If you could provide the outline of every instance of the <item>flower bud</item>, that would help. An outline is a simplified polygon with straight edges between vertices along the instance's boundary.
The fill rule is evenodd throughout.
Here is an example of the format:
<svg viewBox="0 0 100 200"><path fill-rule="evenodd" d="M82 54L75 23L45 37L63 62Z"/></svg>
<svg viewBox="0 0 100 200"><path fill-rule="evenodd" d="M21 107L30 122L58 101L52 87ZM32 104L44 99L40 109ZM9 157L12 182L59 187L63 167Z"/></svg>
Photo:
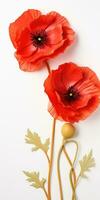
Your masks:
<svg viewBox="0 0 100 200"><path fill-rule="evenodd" d="M61 131L62 135L64 139L72 138L74 136L75 132L75 127L70 123L66 123L62 126Z"/></svg>

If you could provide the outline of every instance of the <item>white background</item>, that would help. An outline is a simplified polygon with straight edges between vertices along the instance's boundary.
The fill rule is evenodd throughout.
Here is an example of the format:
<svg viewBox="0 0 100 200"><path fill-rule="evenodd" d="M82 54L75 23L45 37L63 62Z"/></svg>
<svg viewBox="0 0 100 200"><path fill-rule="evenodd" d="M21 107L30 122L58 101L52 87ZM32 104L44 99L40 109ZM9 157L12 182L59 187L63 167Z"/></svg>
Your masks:
<svg viewBox="0 0 100 200"><path fill-rule="evenodd" d="M78 63L78 64L90 66L98 75L100 78L100 4L99 0L75 0L60 0L62 1L54 0L20 0L22 1L14 0L0 1L0 200L45 200L45 196L40 190L36 190L29 186L29 184L25 181L25 177L22 172L22 170L33 170L40 171L42 176L47 177L47 163L44 156L41 152L33 153L31 151L31 146L24 143L24 140L27 128L29 128L34 131L38 132L43 139L50 137L51 131L52 119L47 110L48 98L44 93L43 82L47 75L46 69L44 69L40 72L30 73L25 73L19 70L18 64L14 56L14 49L10 40L8 30L9 23L13 21L24 11L30 8L40 9L45 13L52 10L58 11L67 17L72 25L77 34L77 40L73 47L72 47L62 55L58 56L55 60L50 61L51 68L56 68L59 64L68 61L73 61ZM92 148L96 162L96 166L89 175L89 179L81 181L78 187L77 192L79 200L100 200L100 123L100 108L90 118L76 125L79 133L76 138L80 145L80 150L79 159ZM68 172L66 162L63 157L61 166L64 183L64 188L65 199L71 200L71 192L66 174ZM52 200L59 200L58 183L55 175L52 183L53 191L52 189L53 196ZM55 150L56 148L56 155L61 142L60 127L61 129L62 122L57 123ZM74 150L70 145L70 152Z"/></svg>

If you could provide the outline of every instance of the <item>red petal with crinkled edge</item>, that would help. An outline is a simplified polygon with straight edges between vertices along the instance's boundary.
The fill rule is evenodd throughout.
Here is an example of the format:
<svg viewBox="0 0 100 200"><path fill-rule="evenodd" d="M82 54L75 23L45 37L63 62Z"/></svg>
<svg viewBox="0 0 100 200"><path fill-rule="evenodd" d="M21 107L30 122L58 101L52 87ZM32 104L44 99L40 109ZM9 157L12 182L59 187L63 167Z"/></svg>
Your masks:
<svg viewBox="0 0 100 200"><path fill-rule="evenodd" d="M57 26L52 30L53 29L46 30L46 32L48 36L48 44L51 45L56 45L62 41L63 39L63 33L61 25L58 26Z"/></svg>
<svg viewBox="0 0 100 200"><path fill-rule="evenodd" d="M100 87L100 83L99 79L94 71L93 72L90 68L86 67L82 67L82 71L84 78L84 80L87 79L85 80L91 82L89 83L94 83L94 86L99 87ZM88 84L86 83L87 88L88 86Z"/></svg>
<svg viewBox="0 0 100 200"><path fill-rule="evenodd" d="M33 62L33 67L31 68L31 72L32 71L36 70L37 67L38 70L37 65L37 63L39 68L39 61L40 63L46 60L45 58L48 54L48 56L52 54L50 53L53 53L55 49L59 46L61 46L61 45L63 41L60 43L58 44L60 45L55 45L54 48L52 48L49 46L47 46L43 49L39 49L33 48L33 51L32 49L29 49L33 47L30 45L28 50L28 48L25 49L27 51L27 49L30 55L28 56L27 57L27 52L25 52L24 49L20 52L21 53L17 52L16 53L16 57L18 60L19 62L19 56L21 61L22 58L22 62L25 61L25 63L30 63L32 64ZM28 64L26 67L28 72L30 69L30 67L28 70ZM36 64L36 67L35 66ZM40 67L41 69L41 66Z"/></svg>
<svg viewBox="0 0 100 200"><path fill-rule="evenodd" d="M42 61L40 64L40 60L38 64L38 62L36 63L35 64L30 62L26 61L26 59L21 59L23 58L19 55L15 54L15 56L19 62L19 65L20 69L26 72L32 72L38 70L36 69L40 70L43 66L43 65ZM27 66L28 66L28 67L27 68Z"/></svg>
<svg viewBox="0 0 100 200"><path fill-rule="evenodd" d="M62 86L60 91L60 85L61 87L63 83L63 87L66 89L67 89L72 86L76 84L78 81L82 80L83 76L82 75L81 69L76 65L73 63L64 63L66 64L62 64L58 69L59 70L54 70L54 73L52 73L52 77L54 86L55 87L57 91L61 92L62 88ZM60 81L57 80L59 79Z"/></svg>
<svg viewBox="0 0 100 200"><path fill-rule="evenodd" d="M90 99L86 107L83 108L78 110L77 112L79 115L79 117L77 117L78 122L80 119L83 120L87 118L89 115L90 117L90 114L94 112L98 107L99 103L100 103L99 100L98 96L94 96L94 97Z"/></svg>
<svg viewBox="0 0 100 200"><path fill-rule="evenodd" d="M55 21L55 17L49 14L45 15L41 15L37 20L33 21L30 25L30 29L32 32L41 30L45 30Z"/></svg>
<svg viewBox="0 0 100 200"><path fill-rule="evenodd" d="M56 19L55 21L56 25L62 24L64 26L68 26L69 28L70 25L68 21L65 17L61 15L57 12L53 11L52 11L48 14L52 16Z"/></svg>
<svg viewBox="0 0 100 200"><path fill-rule="evenodd" d="M35 19L39 18L39 17L41 14L41 12L37 10L32 9L28 9L30 10L25 11L15 22L11 23L9 27L9 31L10 37L15 48L18 48L19 43L19 39L21 34L24 29L29 27L30 23L34 21Z"/></svg>

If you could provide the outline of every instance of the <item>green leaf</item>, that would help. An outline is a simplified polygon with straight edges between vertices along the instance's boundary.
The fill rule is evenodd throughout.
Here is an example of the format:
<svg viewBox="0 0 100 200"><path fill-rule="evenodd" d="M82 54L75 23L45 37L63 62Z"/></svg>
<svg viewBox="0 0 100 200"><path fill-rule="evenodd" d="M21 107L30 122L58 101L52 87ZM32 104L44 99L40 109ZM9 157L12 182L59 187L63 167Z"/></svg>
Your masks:
<svg viewBox="0 0 100 200"><path fill-rule="evenodd" d="M79 161L81 169L80 176L86 178L87 178L86 173L86 172L91 171L89 170L93 167L95 167L95 160L93 157L92 149L87 156L87 153L83 158L83 159Z"/></svg>
<svg viewBox="0 0 100 200"><path fill-rule="evenodd" d="M29 172L23 171L24 173L27 177L27 181L32 183L31 186L35 187L37 189L42 188L43 189L46 182L46 179L42 178L40 181L40 179L39 175L40 177L39 172Z"/></svg>
<svg viewBox="0 0 100 200"><path fill-rule="evenodd" d="M25 139L26 143L34 145L33 146L32 151L38 151L36 150L40 149L47 153L49 149L49 146L50 142L49 138L47 139L46 140L43 144L41 140L41 139L38 134L34 132L33 134L28 128L27 132L27 136L26 134Z"/></svg>

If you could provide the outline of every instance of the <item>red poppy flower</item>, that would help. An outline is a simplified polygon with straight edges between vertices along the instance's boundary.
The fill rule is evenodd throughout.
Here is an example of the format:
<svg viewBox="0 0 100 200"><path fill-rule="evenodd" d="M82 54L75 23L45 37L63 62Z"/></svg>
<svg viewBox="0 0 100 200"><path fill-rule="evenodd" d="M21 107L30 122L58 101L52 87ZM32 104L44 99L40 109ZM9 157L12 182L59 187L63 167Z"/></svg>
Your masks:
<svg viewBox="0 0 100 200"><path fill-rule="evenodd" d="M43 64L43 62L49 59L54 57L65 50L65 48L71 45L74 39L74 32L71 28L67 19L56 12L51 12L46 15L43 15L40 11L32 9L25 11L15 22L14 22L10 24L9 31L12 42L16 50L16 51L15 55L19 63L21 69L25 71L33 71L39 69Z"/></svg>
<svg viewBox="0 0 100 200"><path fill-rule="evenodd" d="M58 69L57 70L53 70L46 80L44 84L45 90L50 100L49 111L52 116L57 119L59 119L70 122L77 122L86 118L98 107L100 100L100 82L96 75L90 68L86 67L80 67L73 63L67 63L60 65Z"/></svg>

